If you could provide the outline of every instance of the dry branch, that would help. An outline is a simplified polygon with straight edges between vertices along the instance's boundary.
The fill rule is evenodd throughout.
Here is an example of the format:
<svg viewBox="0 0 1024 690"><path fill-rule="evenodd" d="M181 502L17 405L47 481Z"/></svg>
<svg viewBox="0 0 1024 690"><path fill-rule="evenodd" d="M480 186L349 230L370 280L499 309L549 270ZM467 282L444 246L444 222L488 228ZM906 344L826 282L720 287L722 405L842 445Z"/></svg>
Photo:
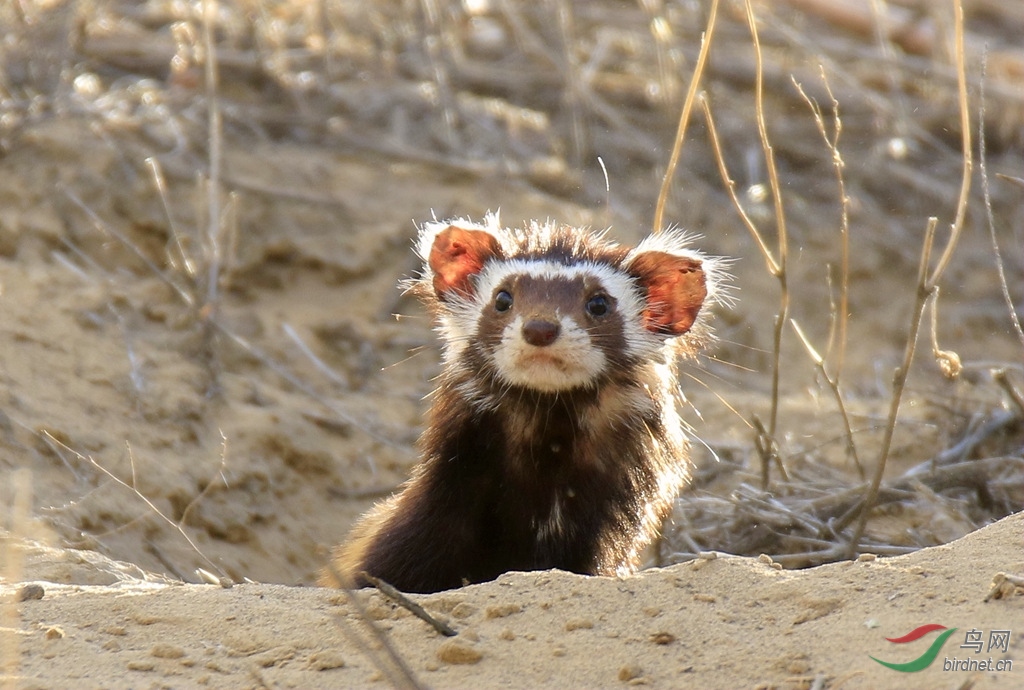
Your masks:
<svg viewBox="0 0 1024 690"><path fill-rule="evenodd" d="M919 328L924 311L930 302L934 311L938 292L938 284L953 255L962 230L968 204L972 163L971 139L966 80L966 70L963 40L963 10L961 2L955 1L955 37L963 162L961 192L957 203L955 219L951 227L950 236L934 269L930 269L932 249L937 221L934 217L929 220L921 253L914 306L908 328L904 355L902 363L895 373L888 421L876 466L876 470L849 547L851 553L858 551L859 541L865 530L870 512L874 505L884 472L906 381L913 361Z"/></svg>
<svg viewBox="0 0 1024 690"><path fill-rule="evenodd" d="M657 200L652 232L657 233L664 230L664 211L681 153L694 101L699 89L701 78L704 72L713 39L719 3L718 0L713 0L710 8L706 30L702 35L700 51L683 104L672 149Z"/></svg>

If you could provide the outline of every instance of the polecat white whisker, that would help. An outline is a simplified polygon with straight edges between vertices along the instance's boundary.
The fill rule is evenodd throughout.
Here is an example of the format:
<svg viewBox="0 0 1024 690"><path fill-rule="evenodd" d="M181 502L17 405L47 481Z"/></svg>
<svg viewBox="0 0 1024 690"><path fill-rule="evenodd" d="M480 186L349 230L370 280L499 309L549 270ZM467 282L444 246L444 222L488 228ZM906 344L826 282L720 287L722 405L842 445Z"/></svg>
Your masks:
<svg viewBox="0 0 1024 690"><path fill-rule="evenodd" d="M407 285L432 311L442 343L442 366L420 444L423 459L401 491L363 516L336 554L332 570L356 579L363 570L406 591L429 592L492 579L505 571L558 568L596 576L632 573L690 475L688 428L680 416L678 356L694 357L711 336L708 318L711 304L732 300L722 281L723 262L689 248L690 237L675 229L652 235L632 248L619 246L598 233L549 222L508 230L491 214L480 224L464 220L426 223L416 247L425 264L421 276Z"/></svg>
<svg viewBox="0 0 1024 690"><path fill-rule="evenodd" d="M710 392L731 412L749 428L753 428L752 424L730 403L726 399L703 380L689 373L683 373L688 378L697 383ZM699 414L695 407L687 401L688 405Z"/></svg>
<svg viewBox="0 0 1024 690"><path fill-rule="evenodd" d="M405 357L381 368L381 371L386 371L395 368L412 360L416 357L422 354L426 350L426 346L417 346L410 349L409 354Z"/></svg>
<svg viewBox="0 0 1024 690"><path fill-rule="evenodd" d="M757 373L757 370L738 363L728 361L705 353L702 353L697 356L702 359L706 359L715 363L735 368L745 373ZM725 380L722 376L715 375L717 379L724 382Z"/></svg>

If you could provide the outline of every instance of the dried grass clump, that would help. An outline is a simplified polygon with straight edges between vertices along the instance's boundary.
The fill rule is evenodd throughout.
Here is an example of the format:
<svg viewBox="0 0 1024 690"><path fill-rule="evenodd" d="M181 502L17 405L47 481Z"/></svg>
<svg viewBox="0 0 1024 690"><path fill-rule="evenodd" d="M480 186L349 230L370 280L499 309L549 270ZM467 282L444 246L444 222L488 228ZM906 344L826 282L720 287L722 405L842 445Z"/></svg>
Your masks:
<svg viewBox="0 0 1024 690"><path fill-rule="evenodd" d="M880 485L867 529L856 549L851 550L856 520L864 507L871 483L854 475L852 466L843 460L823 461L821 446L787 452L787 478L774 480L769 490L761 489L759 465L752 450L737 448L719 454L719 461L706 464L696 476L694 494L680 501L666 531L660 556L665 564L689 560L710 550L753 556L768 554L786 568L802 568L867 554L896 555L946 543L1021 509L1024 501L1024 410L1004 393L1002 405L991 383L989 401L967 400L957 410L941 409L946 422L960 430L945 448L915 463L908 457L899 458L899 471L889 473ZM1019 386L1024 383L1024 369L1013 372Z"/></svg>

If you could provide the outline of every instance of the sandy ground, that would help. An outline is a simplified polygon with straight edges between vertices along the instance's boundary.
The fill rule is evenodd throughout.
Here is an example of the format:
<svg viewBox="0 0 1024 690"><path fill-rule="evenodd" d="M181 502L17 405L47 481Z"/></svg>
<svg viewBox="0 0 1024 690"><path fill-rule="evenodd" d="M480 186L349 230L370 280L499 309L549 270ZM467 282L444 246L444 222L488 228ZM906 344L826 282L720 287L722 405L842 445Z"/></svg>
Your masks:
<svg viewBox="0 0 1024 690"><path fill-rule="evenodd" d="M168 74L171 5L30 3L5 50L0 146L0 620L0 684L18 688L385 687L393 678L362 618L374 619L421 684L436 687L709 687L978 688L1023 686L1021 595L983 603L995 573L1024 574L1024 524L1019 476L1024 438L1019 415L964 453L992 470L976 486L935 489L922 485L874 513L866 536L910 555L785 572L762 560L722 555L614 580L555 573L510 574L493 583L416 599L460 632L448 641L376 593L360 593L361 614L343 594L310 586L356 517L402 482L416 460L414 444L439 360L428 320L395 286L416 269L410 246L418 223L434 215L478 218L496 208L509 225L540 217L605 228L624 244L638 240L648 228L676 116L642 115L660 146L632 159L611 145L625 136L606 121L592 125L593 146L609 163L610 193L593 161L576 177L533 177L383 151L390 142L337 140L303 120L321 121L314 99L302 100L228 50L222 86L227 121L222 172L226 208L218 260L204 242L210 199L196 173L208 165L202 95L191 72ZM842 381L862 458L870 467L880 440L894 369L901 358L925 218L938 213L948 228L959 183L958 142L948 69L929 88L906 76L903 95L930 106L900 122L867 79L854 89L837 69L846 120L851 224L850 333ZM779 301L776 284L724 194L705 142L688 143L669 211L671 221L702 233L701 250L732 258L737 307L715 314L719 343L685 368L696 465L718 475L682 497L656 562L666 566L697 550L775 554L761 532L797 527L751 523L749 499L775 499L752 488L760 468L750 424L770 407L771 326ZM942 347L957 351L966 366L957 382L943 379L922 343L895 434L889 477L926 463L1014 406L992 374L1004 370L1017 390L1024 386L1021 344L1010 325L976 183L966 232L944 279L938 330ZM838 215L831 163L803 106L790 95L773 104L791 232L792 312L821 349L829 336ZM971 16L972 32L992 38L991 146L992 194L1008 287L1020 314L1024 216L1021 188L1007 178L1024 178L1020 75L995 59L1016 50L1017 24L992 22L985 6ZM832 400L799 343L787 330L778 442L793 471L830 473L825 494L858 484ZM748 163L760 150L750 114L748 57L722 51L708 79L738 178L758 177ZM938 634L902 646L886 642L930 622L957 629L932 665L918 673L897 673L868 658L906 663L922 655ZM415 139L405 86L376 75L379 92L361 104ZM1013 659L1013 671L942 672L944 657ZM1008 648L976 654L960 647L968 630L1012 632ZM500 154L512 162L537 137L565 136L566 127L554 117ZM593 4L626 27L647 25L637 7ZM881 142L898 131L916 145L904 159L888 158ZM732 12L720 40L746 41L740 13ZM772 94L789 87L788 68L818 74L810 61L779 70ZM199 584L198 567L239 584L229 589ZM770 227L770 206L745 197L756 221ZM281 18L303 13L299 3L281 3ZM162 194L150 160L158 160L167 186ZM598 20L580 9L578 30ZM384 59L361 70L394 69ZM636 63L654 73L652 55ZM216 291L205 279L215 263Z"/></svg>
<svg viewBox="0 0 1024 690"><path fill-rule="evenodd" d="M363 623L367 613L400 654L412 676L425 686L459 688L506 687L804 688L813 687L874 688L1019 688L1024 646L1019 628L1024 617L1024 596L984 602L995 569L1020 573L1024 567L1024 515L1017 514L952 543L896 558L831 564L803 571L779 571L767 561L721 555L621 579L588 578L561 572L510 573L491 583L413 599L459 634L446 638L377 593L357 592L358 612L343 594L324 589L248 584L229 588L143 580L136 569L82 552L27 548L28 578L41 586L41 598L21 603L16 688L84 688L88 687L337 688L385 686L393 667L373 661L384 654ZM874 662L872 656L894 663L910 662L923 654L937 634L902 645L886 642L929 622L956 629L931 665L919 672L899 673ZM946 671L953 659L1013 664L1010 671ZM1012 631L1007 650L988 650L991 631ZM970 631L982 631L982 653L961 647ZM111 582L104 585L53 585L70 577Z"/></svg>

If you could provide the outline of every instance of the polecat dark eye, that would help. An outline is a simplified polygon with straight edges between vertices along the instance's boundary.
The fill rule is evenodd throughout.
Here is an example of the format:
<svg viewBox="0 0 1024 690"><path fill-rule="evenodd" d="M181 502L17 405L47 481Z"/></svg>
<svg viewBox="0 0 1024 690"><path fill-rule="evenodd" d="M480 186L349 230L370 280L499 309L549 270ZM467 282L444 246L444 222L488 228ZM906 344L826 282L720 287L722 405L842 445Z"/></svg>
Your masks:
<svg viewBox="0 0 1024 690"><path fill-rule="evenodd" d="M513 301L512 295L508 292L503 290L496 294L494 301L495 310L499 312L506 312L512 307Z"/></svg>
<svg viewBox="0 0 1024 690"><path fill-rule="evenodd" d="M595 295L587 302L586 307L587 312L592 316L597 317L605 316L612 309L608 299L605 295Z"/></svg>

